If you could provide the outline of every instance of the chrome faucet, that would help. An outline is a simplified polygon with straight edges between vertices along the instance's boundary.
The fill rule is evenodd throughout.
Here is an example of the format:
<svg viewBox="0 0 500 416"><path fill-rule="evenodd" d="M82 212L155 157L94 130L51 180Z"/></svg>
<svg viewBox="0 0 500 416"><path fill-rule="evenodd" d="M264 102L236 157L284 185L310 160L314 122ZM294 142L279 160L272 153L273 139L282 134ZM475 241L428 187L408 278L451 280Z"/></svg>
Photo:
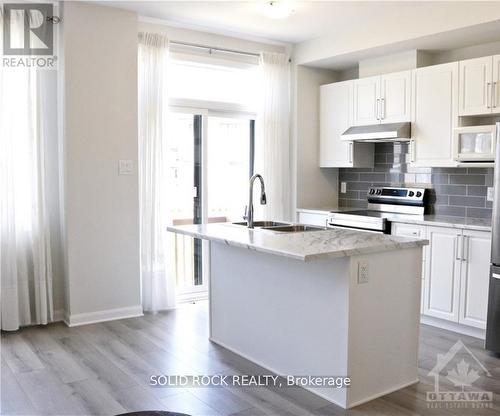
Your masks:
<svg viewBox="0 0 500 416"><path fill-rule="evenodd" d="M253 186L256 179L259 179L261 185L261 189L260 204L265 205L267 201L265 190L264 180L260 174L256 174L251 177L249 184L249 199L248 208L246 211L246 217L248 228L253 229L254 227L254 219L253 198Z"/></svg>

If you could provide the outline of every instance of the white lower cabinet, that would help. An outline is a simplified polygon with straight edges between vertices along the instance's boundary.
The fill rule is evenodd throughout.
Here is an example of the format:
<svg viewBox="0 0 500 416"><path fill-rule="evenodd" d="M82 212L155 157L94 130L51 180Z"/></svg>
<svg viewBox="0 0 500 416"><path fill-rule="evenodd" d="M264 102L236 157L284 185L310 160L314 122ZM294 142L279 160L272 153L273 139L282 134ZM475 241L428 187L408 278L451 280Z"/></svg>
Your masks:
<svg viewBox="0 0 500 416"><path fill-rule="evenodd" d="M491 234L487 232L463 230L463 249L461 273L460 306L459 322L470 326L485 329L486 325L488 297L491 244Z"/></svg>
<svg viewBox="0 0 500 416"><path fill-rule="evenodd" d="M429 242L427 249L427 261L424 282L424 305L423 314L455 322L458 322L459 315L460 285L460 257L461 230L438 227L427 227L427 238Z"/></svg>
<svg viewBox="0 0 500 416"><path fill-rule="evenodd" d="M429 245L425 247L423 259L423 278L422 311L423 315L444 320L458 324L481 329L485 329L486 325L489 281L489 270L491 246L491 232L467 230L452 228L393 223L392 228L392 235L412 237L421 237L429 239Z"/></svg>

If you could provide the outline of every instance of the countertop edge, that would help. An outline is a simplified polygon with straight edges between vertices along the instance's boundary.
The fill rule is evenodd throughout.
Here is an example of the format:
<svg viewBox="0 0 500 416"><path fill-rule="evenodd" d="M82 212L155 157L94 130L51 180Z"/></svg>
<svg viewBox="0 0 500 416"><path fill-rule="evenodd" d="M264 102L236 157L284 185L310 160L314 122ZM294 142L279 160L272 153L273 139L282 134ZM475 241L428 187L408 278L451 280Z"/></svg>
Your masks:
<svg viewBox="0 0 500 416"><path fill-rule="evenodd" d="M450 221L427 219L395 218L390 220L391 222L396 223L411 224L431 226L444 227L479 231L492 232L492 225L466 224L455 222L450 217ZM313 213L326 215L330 214L331 210L341 210L338 212L342 212L343 208L297 208L296 211L298 212ZM354 211L363 209L354 207L352 208L346 208L344 209ZM482 220L478 218L477 220Z"/></svg>
<svg viewBox="0 0 500 416"><path fill-rule="evenodd" d="M373 253L391 251L396 250L422 247L429 244L428 239L411 239L401 242L388 242L382 247L378 246L355 248L344 250L337 250L332 252L313 254L308 254L300 255L280 250L268 249L264 247L247 244L211 235L207 235L200 233L187 230L173 226L168 226L167 231L189 236L225 244L230 246L248 249L254 251L293 259L305 262L316 260L340 258Z"/></svg>

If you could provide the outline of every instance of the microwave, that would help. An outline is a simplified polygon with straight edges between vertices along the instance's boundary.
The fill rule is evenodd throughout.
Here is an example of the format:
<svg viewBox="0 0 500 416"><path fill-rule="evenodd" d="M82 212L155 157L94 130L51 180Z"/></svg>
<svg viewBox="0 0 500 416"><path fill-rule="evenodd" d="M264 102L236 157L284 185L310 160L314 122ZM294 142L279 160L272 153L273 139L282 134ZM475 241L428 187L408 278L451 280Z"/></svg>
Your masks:
<svg viewBox="0 0 500 416"><path fill-rule="evenodd" d="M459 127L454 129L453 145L454 149L454 157L457 162L493 162L495 158L496 140L496 125L482 125L480 126L475 126Z"/></svg>

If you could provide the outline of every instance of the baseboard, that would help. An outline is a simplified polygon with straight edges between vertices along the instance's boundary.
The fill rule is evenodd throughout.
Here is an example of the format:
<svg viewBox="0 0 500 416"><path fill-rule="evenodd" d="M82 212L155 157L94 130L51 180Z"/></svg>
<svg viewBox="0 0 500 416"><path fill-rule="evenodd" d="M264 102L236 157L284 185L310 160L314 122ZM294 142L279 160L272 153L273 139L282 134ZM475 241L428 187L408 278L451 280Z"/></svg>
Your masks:
<svg viewBox="0 0 500 416"><path fill-rule="evenodd" d="M141 305L129 307L112 309L100 311L77 314L65 315L64 321L69 327L73 327L83 325L107 321L129 318L143 316L143 310Z"/></svg>
<svg viewBox="0 0 500 416"><path fill-rule="evenodd" d="M437 318L421 315L420 323L447 330L461 334L484 340L485 338L486 330L472 327L451 322Z"/></svg>

